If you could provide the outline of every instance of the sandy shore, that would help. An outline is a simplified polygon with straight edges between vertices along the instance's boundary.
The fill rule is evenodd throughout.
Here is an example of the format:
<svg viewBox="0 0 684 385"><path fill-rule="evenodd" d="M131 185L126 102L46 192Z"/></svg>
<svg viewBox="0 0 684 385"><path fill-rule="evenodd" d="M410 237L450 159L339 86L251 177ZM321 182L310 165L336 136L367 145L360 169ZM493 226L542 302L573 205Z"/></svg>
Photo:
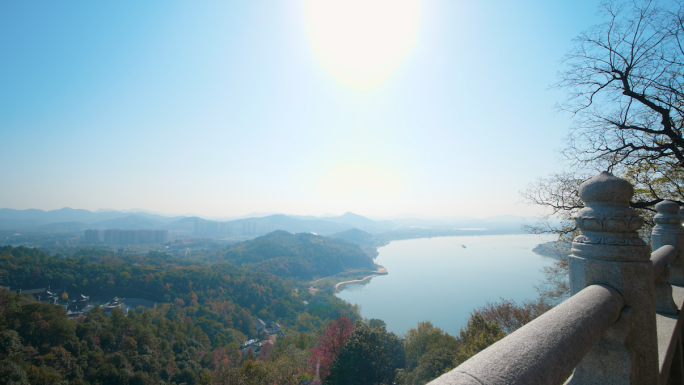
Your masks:
<svg viewBox="0 0 684 385"><path fill-rule="evenodd" d="M341 288L342 287L347 284L356 283L362 283L367 281L374 277L376 277L382 275L386 275L388 274L387 270L383 267L379 267L374 273L376 273L365 277L359 280L353 280L340 282L335 285L335 288L334 293L336 294L340 292Z"/></svg>

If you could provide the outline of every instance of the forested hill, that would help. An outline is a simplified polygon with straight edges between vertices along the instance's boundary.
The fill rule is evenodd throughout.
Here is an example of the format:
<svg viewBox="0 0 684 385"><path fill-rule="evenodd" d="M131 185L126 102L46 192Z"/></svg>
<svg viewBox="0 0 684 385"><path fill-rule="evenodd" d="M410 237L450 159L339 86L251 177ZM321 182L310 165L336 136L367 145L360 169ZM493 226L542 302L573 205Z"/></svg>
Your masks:
<svg viewBox="0 0 684 385"><path fill-rule="evenodd" d="M374 264L371 257L361 249L359 245L340 239L329 238L308 233L293 234L283 231L276 231L249 241L228 246L220 257L238 266L251 270L268 272L280 276L291 276L306 279L311 279L317 276L330 276L341 272L346 269L373 268Z"/></svg>
<svg viewBox="0 0 684 385"><path fill-rule="evenodd" d="M142 256L128 256L93 250L69 258L51 257L37 249L0 247L0 286L11 286L12 293L0 287L0 379L19 384L145 384L178 383L195 384L232 383L236 382L214 380L219 365L240 367L245 360L255 359L252 354L242 355L237 348L248 339L260 338L253 325L256 317L269 321L277 321L288 336L278 338L278 351L293 351L304 360L319 329L332 319L342 316L359 319L358 309L322 291L312 294L305 290L295 290L292 283L268 273L249 271L227 263L200 267L158 252ZM17 289L30 289L49 285L56 291L66 288L69 298L82 294L94 297L135 296L160 302L152 309L139 307L126 315L115 308L109 318L99 306L84 315L70 321L62 307L35 301L33 297L16 294ZM299 366L294 375L299 376L305 369ZM282 353L283 361L290 356Z"/></svg>
<svg viewBox="0 0 684 385"><path fill-rule="evenodd" d="M376 245L382 241L373 237L373 235L365 231L355 228L330 235L331 238L335 238L342 239L355 243L362 245Z"/></svg>
<svg viewBox="0 0 684 385"><path fill-rule="evenodd" d="M254 330L250 330L252 317L258 315L266 319L279 319L287 325L293 319L315 307L318 311L317 316L324 320L342 314L349 314L351 307L331 295L322 294L312 297L306 292L295 293L293 284L271 274L251 271L226 263L215 264L209 267L192 265L162 253L152 253L142 256L103 256L99 262L92 262L86 257L54 258L36 249L6 247L0 247L0 286L10 286L13 291L51 286L55 290L65 289L71 295L85 294L95 299L110 300L113 296L128 297L138 297L164 303L170 303L195 309L195 314L200 320L206 315L206 332L212 340L216 337L222 341L233 341L229 329L233 328L250 337ZM208 306L212 308L217 303L224 303L229 311L222 316L197 310ZM308 307L303 304L304 299L312 305Z"/></svg>
<svg viewBox="0 0 684 385"><path fill-rule="evenodd" d="M9 286L13 290L52 286L53 290L64 290L73 295L83 294L104 300L115 296L128 297L139 297L159 302L172 302L178 299L187 304L194 302L199 304L216 299L229 300L237 305L259 311L264 310L276 317L292 316L305 308L295 296L290 284L269 274L246 271L230 264L217 264L210 267L188 266L187 262L175 260L166 254L152 253L145 256L106 256L99 262L93 262L84 257L58 258L52 257L36 249L0 247L0 281L2 286Z"/></svg>

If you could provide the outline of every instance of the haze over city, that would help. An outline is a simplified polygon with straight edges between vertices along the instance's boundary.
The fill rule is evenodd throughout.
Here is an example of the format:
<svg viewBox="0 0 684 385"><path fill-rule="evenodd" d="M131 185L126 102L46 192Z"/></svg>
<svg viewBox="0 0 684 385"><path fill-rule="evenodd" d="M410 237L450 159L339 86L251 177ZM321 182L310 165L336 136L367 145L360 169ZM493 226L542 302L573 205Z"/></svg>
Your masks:
<svg viewBox="0 0 684 385"><path fill-rule="evenodd" d="M341 214L348 211L378 217L410 213L437 217L463 215L483 217L505 214L532 216L540 213L539 208L523 205L519 193L529 182L562 168L556 150L570 127L570 116L554 113L553 105L566 97L552 88L561 59L578 32L594 24L595 1L566 3L429 1L374 2L370 8L355 0L338 9L311 1L233 3L219 2L153 2L116 4L84 2L42 3L7 2L0 6L0 68L0 139L5 145L0 153L1 207L16 209L143 209L158 212L230 217L256 212L275 212L304 215Z"/></svg>

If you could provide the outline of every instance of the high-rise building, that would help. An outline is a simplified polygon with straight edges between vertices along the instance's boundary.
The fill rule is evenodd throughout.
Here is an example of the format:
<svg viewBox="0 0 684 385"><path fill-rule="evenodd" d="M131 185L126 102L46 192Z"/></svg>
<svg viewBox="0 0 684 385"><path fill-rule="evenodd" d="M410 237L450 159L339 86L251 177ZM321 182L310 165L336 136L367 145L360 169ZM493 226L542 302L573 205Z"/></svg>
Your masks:
<svg viewBox="0 0 684 385"><path fill-rule="evenodd" d="M154 243L154 230L138 230L137 233L137 243L143 244L147 244Z"/></svg>
<svg viewBox="0 0 684 385"><path fill-rule="evenodd" d="M233 229L228 222L219 222L206 220L199 218L195 218L194 234L232 234Z"/></svg>
<svg viewBox="0 0 684 385"><path fill-rule="evenodd" d="M258 227L257 222L243 222L243 234L246 235L252 235L257 234L258 230Z"/></svg>
<svg viewBox="0 0 684 385"><path fill-rule="evenodd" d="M104 242L110 244L114 244L119 242L119 229L108 229L104 231Z"/></svg>
<svg viewBox="0 0 684 385"><path fill-rule="evenodd" d="M168 230L132 230L110 229L104 230L104 239L105 243L114 244L144 244L163 243L167 241L168 235Z"/></svg>
<svg viewBox="0 0 684 385"><path fill-rule="evenodd" d="M85 242L88 243L95 243L99 242L99 230L95 229L87 229L89 230L85 230Z"/></svg>
<svg viewBox="0 0 684 385"><path fill-rule="evenodd" d="M163 243L167 242L168 236L168 230L154 230L153 241L153 243Z"/></svg>

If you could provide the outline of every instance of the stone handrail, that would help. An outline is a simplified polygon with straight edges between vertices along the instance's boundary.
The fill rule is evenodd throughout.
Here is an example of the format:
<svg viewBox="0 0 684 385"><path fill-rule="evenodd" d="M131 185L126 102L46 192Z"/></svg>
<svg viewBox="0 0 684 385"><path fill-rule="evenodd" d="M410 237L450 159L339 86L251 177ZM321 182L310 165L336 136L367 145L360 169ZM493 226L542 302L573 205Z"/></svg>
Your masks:
<svg viewBox="0 0 684 385"><path fill-rule="evenodd" d="M591 285L556 307L471 358L453 370L428 383L432 385L461 384L465 385L552 384L562 384L576 366L608 329L620 316L624 303L622 295L612 288L602 285Z"/></svg>
<svg viewBox="0 0 684 385"><path fill-rule="evenodd" d="M670 245L664 245L657 250L651 254L651 260L653 263L653 279L655 280L662 274L666 267L674 261L678 254L677 250L674 246Z"/></svg>
<svg viewBox="0 0 684 385"><path fill-rule="evenodd" d="M679 203L665 200L657 204L650 245L639 237L638 231L645 221L629 204L635 192L631 184L605 171L581 184L578 195L585 205L574 218L579 234L573 241L568 261L570 290L574 295L548 312L474 356L459 366L429 383L435 385L563 384L572 385L583 384L684 385L684 348L682 344L684 320L680 312L684 305L684 207L680 209Z"/></svg>

